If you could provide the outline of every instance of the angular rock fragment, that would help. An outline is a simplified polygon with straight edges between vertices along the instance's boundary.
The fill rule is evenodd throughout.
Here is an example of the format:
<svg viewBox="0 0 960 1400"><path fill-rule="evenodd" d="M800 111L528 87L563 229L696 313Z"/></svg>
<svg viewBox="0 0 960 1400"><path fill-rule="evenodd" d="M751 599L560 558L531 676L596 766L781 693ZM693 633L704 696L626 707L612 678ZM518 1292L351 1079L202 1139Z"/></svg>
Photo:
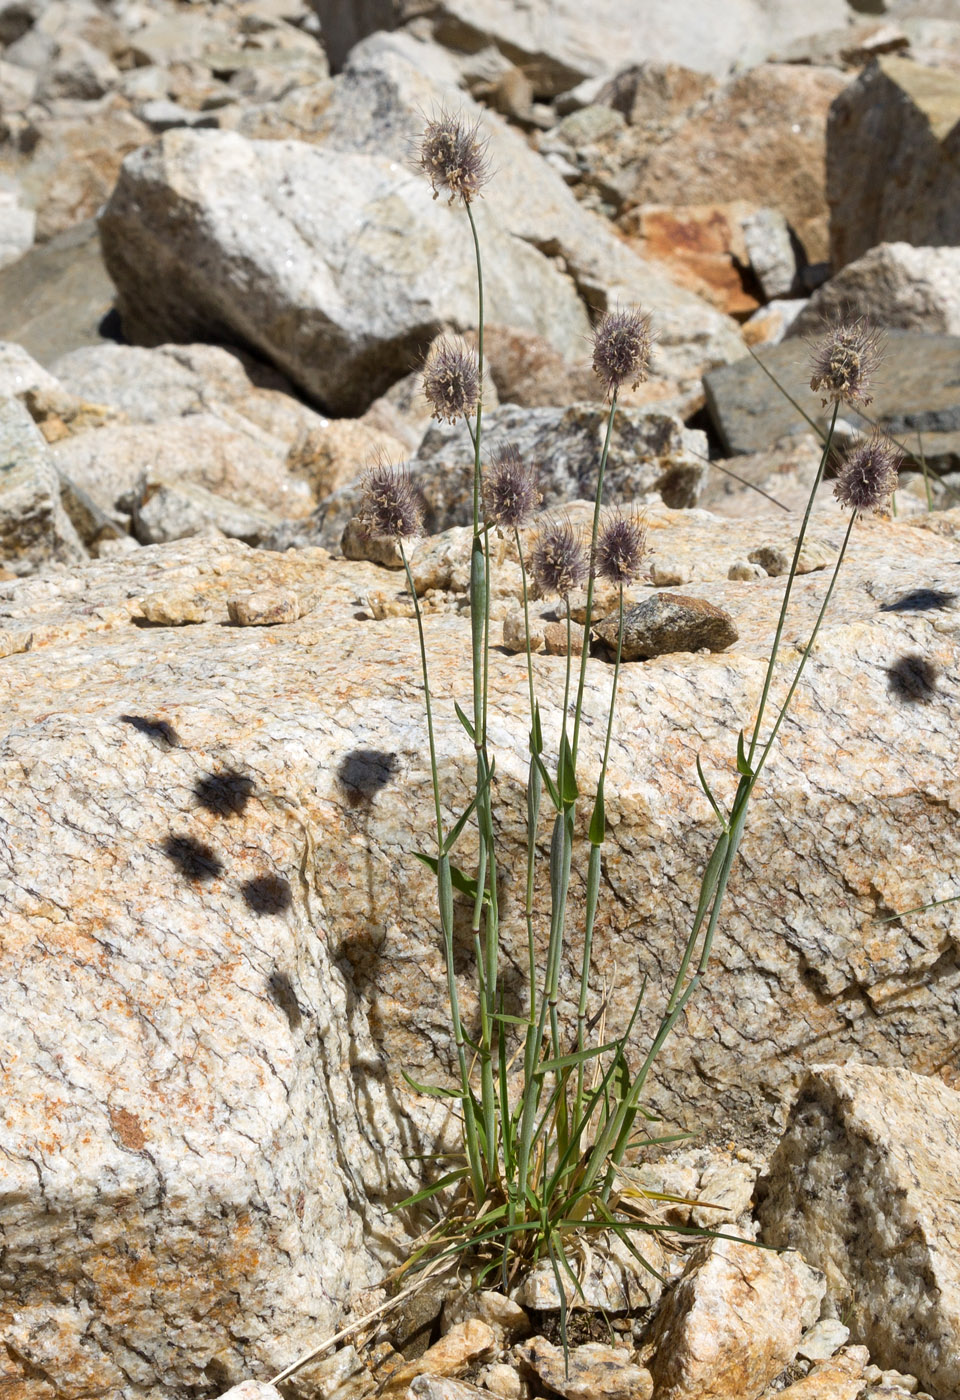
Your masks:
<svg viewBox="0 0 960 1400"><path fill-rule="evenodd" d="M60 480L46 444L24 406L15 399L0 399L0 562L17 575L29 574L51 565L75 564L87 558L87 553L61 501Z"/></svg>
<svg viewBox="0 0 960 1400"><path fill-rule="evenodd" d="M878 244L902 241L920 246L939 247L960 243L960 207L956 198L957 163L960 158L960 74L922 65L898 56L883 56L873 62L837 97L831 109L827 130L827 194L830 206L830 260L837 271ZM873 157L878 150L883 150L884 179L877 180Z"/></svg>
<svg viewBox="0 0 960 1400"><path fill-rule="evenodd" d="M717 1239L696 1248L680 1280L656 1316L651 1341L654 1351L650 1364L659 1400L755 1400L795 1356L804 1321L804 1291L799 1274L787 1259L752 1245Z"/></svg>
<svg viewBox="0 0 960 1400"><path fill-rule="evenodd" d="M423 350L444 326L469 327L476 315L471 246L463 234L461 212L431 198L430 186L381 156L337 152L290 141L248 141L235 133L176 129L128 158L99 222L105 261L118 289L119 309L127 337L144 344L230 336L254 347L329 411L339 414L361 413L387 386L416 365ZM488 315L544 333L563 352L572 352L590 331L586 312L570 279L530 244L509 237L480 209Z"/></svg>
<svg viewBox="0 0 960 1400"><path fill-rule="evenodd" d="M231 621L238 626L270 626L294 622L300 617L302 606L300 597L293 590L265 590L241 595L228 601L228 610Z"/></svg>
<svg viewBox="0 0 960 1400"><path fill-rule="evenodd" d="M169 482L154 474L143 481L133 500L132 518L133 532L142 545L166 543L200 534L219 534L257 545L277 524L276 518L265 512L256 512L225 499L193 483L182 481Z"/></svg>
<svg viewBox="0 0 960 1400"><path fill-rule="evenodd" d="M733 620L727 612L702 598L668 593L657 593L624 611L622 657L626 661L650 658L672 652L694 652L705 648L714 652L722 651L738 640L739 634ZM618 615L610 615L594 626L593 632L611 648L616 648L619 628Z"/></svg>
<svg viewBox="0 0 960 1400"><path fill-rule="evenodd" d="M960 1395L960 1207L960 1150L956 1145L960 1096L935 1077L855 1063L817 1067L807 1075L761 1190L760 1218L765 1242L799 1249L826 1273L830 1297L877 1363L917 1375L923 1388L939 1396Z"/></svg>
<svg viewBox="0 0 960 1400"><path fill-rule="evenodd" d="M812 0L802 8L765 5L762 0L738 0L726 10L723 24L717 25L710 0L646 0L643 25L637 25L633 0L599 0L586 12L572 0L534 0L521 6L499 4L492 0L439 0L426 6L416 0L373 0L361 6L345 7L336 0L313 0L335 67L342 63L350 48L372 30L392 28L426 11L430 15L434 36L443 44L472 52L492 43L530 74L537 95L549 96L565 91L589 76L609 73L625 64L648 60L683 63L695 69L719 72L761 60L769 51L799 36L844 24L848 16L842 0Z"/></svg>
<svg viewBox="0 0 960 1400"><path fill-rule="evenodd" d="M659 1299L662 1287L659 1276L664 1262L663 1250L657 1234L649 1233L636 1241L637 1252L652 1266L650 1270L645 1268L623 1242L613 1236L592 1246L587 1270L580 1278L579 1290L569 1278L564 1286L566 1303L571 1310L598 1309L612 1313L636 1311L650 1306ZM512 1294L513 1299L522 1306L539 1311L559 1310L561 1300L555 1272L550 1261L546 1260L534 1266Z"/></svg>
<svg viewBox="0 0 960 1400"><path fill-rule="evenodd" d="M866 1347L852 1345L829 1359L815 1363L807 1376L779 1392L780 1400L864 1400L864 1370L869 1354Z"/></svg>
<svg viewBox="0 0 960 1400"><path fill-rule="evenodd" d="M872 386L873 401L866 411L896 436L910 435L909 447L915 447L917 431L921 431L928 460L939 461L957 448L947 440L960 429L960 380L954 371L960 352L960 337L891 330L886 333L884 357ZM752 357L710 371L703 379L709 411L729 453L763 452L788 433L803 433L809 425ZM817 425L826 430L830 413L810 386L809 348L789 339L780 344L758 349L759 360ZM869 429L868 423L852 407L841 405L841 418L855 426Z"/></svg>
<svg viewBox="0 0 960 1400"><path fill-rule="evenodd" d="M539 1335L517 1349L518 1355L549 1389L567 1400L649 1400L653 1392L653 1380L649 1370L631 1361L631 1351L593 1342L570 1348L567 1352Z"/></svg>
<svg viewBox="0 0 960 1400"><path fill-rule="evenodd" d="M599 404L576 404L566 408L526 408L508 403L483 418L487 442L514 445L525 461L536 467L539 491L546 509L593 496L608 412ZM708 471L706 435L684 427L676 417L647 408L623 409L615 420L605 478L607 500L628 505L657 492L668 506L679 508L696 504ZM424 498L426 530L433 534L472 520L473 449L466 425L433 425L409 463L412 480ZM347 521L357 513L361 491L358 481L332 494L321 507L321 530L324 543L336 544Z"/></svg>
<svg viewBox="0 0 960 1400"><path fill-rule="evenodd" d="M788 328L787 337L818 335L824 326L842 317L866 316L877 326L952 335L960 335L960 247L915 247L903 241L879 244L840 270L833 278L816 291Z"/></svg>

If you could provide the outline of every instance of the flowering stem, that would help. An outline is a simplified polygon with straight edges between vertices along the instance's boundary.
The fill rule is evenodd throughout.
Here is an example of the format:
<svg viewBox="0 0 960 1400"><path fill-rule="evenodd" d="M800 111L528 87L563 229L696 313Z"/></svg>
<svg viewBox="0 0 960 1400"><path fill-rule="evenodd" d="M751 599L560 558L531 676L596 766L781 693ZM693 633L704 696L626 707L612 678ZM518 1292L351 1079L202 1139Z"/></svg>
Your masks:
<svg viewBox="0 0 960 1400"><path fill-rule="evenodd" d="M839 409L839 401L836 401L817 472L808 500L783 596L775 637L766 670L762 692L749 749L747 765L751 765L758 743L765 709L768 698L793 586L796 576L807 529L817 490L822 479L830 451Z"/></svg>
<svg viewBox="0 0 960 1400"><path fill-rule="evenodd" d="M460 1094L464 1117L468 1161L475 1194L483 1191L483 1179L479 1146L460 1010L453 951L453 896L449 858L444 849L443 823L426 649L421 608L402 538L397 541L414 607L418 633L428 732L431 772L436 817L438 900L444 946L448 991L460 1077Z"/></svg>
<svg viewBox="0 0 960 1400"><path fill-rule="evenodd" d="M782 704L776 721L755 766L751 786L755 783L766 761L791 702L817 637L823 619L833 594L843 560L858 514L855 510L851 515L844 538L833 572L830 583L825 595L809 640L798 665L793 681Z"/></svg>
<svg viewBox="0 0 960 1400"><path fill-rule="evenodd" d="M614 389L612 394L603 447L599 466L593 516L589 560L586 607L580 668L575 712L572 748L572 763L575 776L587 662L589 653L589 643L594 591L594 564L599 528L599 521L605 472L618 398L618 390Z"/></svg>
<svg viewBox="0 0 960 1400"><path fill-rule="evenodd" d="M578 1007L577 1048L582 1053L585 1048L586 1014L593 933L599 892L602 830L599 840L591 840L587 881L584 944L582 959L580 995ZM624 604L623 585L621 581L619 592L617 648L601 770L597 788L596 809L601 813L601 828L605 825L604 806L604 788L610 748L622 654L624 622ZM580 1123L583 1113L584 1063L578 1064L575 1121Z"/></svg>

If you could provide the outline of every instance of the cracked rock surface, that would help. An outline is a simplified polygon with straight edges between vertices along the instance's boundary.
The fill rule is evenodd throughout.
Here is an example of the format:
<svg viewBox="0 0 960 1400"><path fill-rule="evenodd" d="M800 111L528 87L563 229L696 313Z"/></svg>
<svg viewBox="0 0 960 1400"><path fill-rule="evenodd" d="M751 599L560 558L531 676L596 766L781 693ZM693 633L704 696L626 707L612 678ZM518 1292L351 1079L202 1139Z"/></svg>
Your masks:
<svg viewBox="0 0 960 1400"><path fill-rule="evenodd" d="M7 1344L0 1377L18 1385L66 1368L92 1395L152 1398L274 1374L336 1321L350 1293L377 1274L401 1228L384 1210L413 1185L406 1156L427 1150L444 1128L434 1104L399 1088L401 1065L419 1079L442 1079L452 1065L442 957L430 879L412 854L430 845L431 800L414 624L405 616L372 620L361 599L400 580L372 563L332 560L322 549L275 555L233 541L196 539L2 585L2 978L4 1208L0 1330ZM957 513L943 512L928 529L873 521L858 528L828 619L754 804L708 978L650 1079L649 1107L673 1123L764 1142L778 1129L780 1100L815 1059L900 1064L948 1078L960 993L956 904L888 923L884 916L947 894L959 859L954 727L960 634L956 584ZM729 581L728 562L761 545L789 550L791 521L731 522L655 506L648 521L653 548L690 568L688 590L734 615L740 641L720 655L677 654L624 667L606 798L609 836L594 951L595 985L609 987L608 1032L624 1023L644 974L649 980L637 1051L659 1013L693 909L714 826L693 767L697 752L721 797L733 792L735 736L756 705L782 580ZM493 652L490 734L498 757L507 1009L522 1005L525 932L514 876L524 820L525 659ZM472 765L451 702L468 694L468 620L441 587L426 620L445 812L465 806ZM827 576L817 569L798 578L775 690L780 694L819 606ZM611 667L596 659L587 671L583 783L595 783ZM583 867L575 862L560 1015L575 1012ZM563 660L534 658L547 746L556 743ZM284 594L293 623L238 627L230 619L250 593ZM826 512L811 527L827 561L839 545L843 522ZM472 1019L470 949L460 951L464 1015Z"/></svg>
<svg viewBox="0 0 960 1400"><path fill-rule="evenodd" d="M879 1365L915 1375L923 1388L945 1398L960 1395L960 1273L956 1264L960 1237L960 1144L956 1127L960 1118L960 1095L935 1078L918 1076L901 1069L854 1064L815 1067L805 1080L762 1189L761 1221L766 1242L798 1248L825 1272L832 1302Z"/></svg>

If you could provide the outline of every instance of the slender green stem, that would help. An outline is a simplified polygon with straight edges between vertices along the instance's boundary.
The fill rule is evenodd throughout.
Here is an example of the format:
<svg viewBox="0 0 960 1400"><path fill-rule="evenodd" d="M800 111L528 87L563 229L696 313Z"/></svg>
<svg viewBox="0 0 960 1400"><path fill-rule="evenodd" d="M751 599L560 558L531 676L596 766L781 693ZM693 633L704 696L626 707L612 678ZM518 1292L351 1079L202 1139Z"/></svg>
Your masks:
<svg viewBox="0 0 960 1400"><path fill-rule="evenodd" d="M622 659L622 648L624 628L624 592L622 581L619 587L618 632L617 647L605 741L599 784L602 791L608 764L615 710L616 699Z"/></svg>
<svg viewBox="0 0 960 1400"><path fill-rule="evenodd" d="M592 523L584 630L575 714L572 753L574 776L576 769L583 698L588 657L594 590L594 563L596 552L605 473L618 399L618 390L613 390L599 467Z"/></svg>
<svg viewBox="0 0 960 1400"><path fill-rule="evenodd" d="M766 705L771 685L792 591L806 534L816 495L828 460L840 404L836 401L817 472L809 497L797 541L783 596L775 637L767 665L762 692L749 749L748 762L752 762L758 744Z"/></svg>
<svg viewBox="0 0 960 1400"><path fill-rule="evenodd" d="M586 1013L594 926L598 901L601 858L600 840L594 840L594 833L591 829L591 845L588 868L583 951L577 1026L577 1050L582 1053L585 1048ZM605 823L604 791L611 741L622 655L624 615L624 596L621 582L619 594L617 649L608 715L605 742L594 813L599 812L601 829ZM579 1122L583 1112L584 1067L582 1062L578 1065L575 1105L575 1121Z"/></svg>
<svg viewBox="0 0 960 1400"><path fill-rule="evenodd" d="M435 812L438 858L443 854L444 837L434 730L432 711L432 703L428 672L428 665L421 609L403 540L399 538L398 545L414 607L418 633L427 723L430 760Z"/></svg>
<svg viewBox="0 0 960 1400"><path fill-rule="evenodd" d="M531 636L530 628L528 579L522 543L519 530L516 526L514 532L521 574L523 607L524 615L525 641L531 725L533 727L536 704L533 674Z"/></svg>
<svg viewBox="0 0 960 1400"><path fill-rule="evenodd" d="M839 573L855 522L859 516L854 511L850 518L841 548L832 575L830 583L825 595L809 640L799 663L791 685L781 706L776 721L756 763L751 781L751 789L755 784L770 752L793 698L818 634L836 585Z"/></svg>
<svg viewBox="0 0 960 1400"><path fill-rule="evenodd" d="M467 1154L475 1197L482 1191L483 1179L480 1152L469 1077L466 1048L460 1011L453 952L453 898L449 859L444 850L443 824L427 656L421 609L407 555L401 538L398 543L408 585L413 601L418 633L427 722L432 784L436 818L438 899L443 938L448 991L460 1079L460 1090L464 1119Z"/></svg>

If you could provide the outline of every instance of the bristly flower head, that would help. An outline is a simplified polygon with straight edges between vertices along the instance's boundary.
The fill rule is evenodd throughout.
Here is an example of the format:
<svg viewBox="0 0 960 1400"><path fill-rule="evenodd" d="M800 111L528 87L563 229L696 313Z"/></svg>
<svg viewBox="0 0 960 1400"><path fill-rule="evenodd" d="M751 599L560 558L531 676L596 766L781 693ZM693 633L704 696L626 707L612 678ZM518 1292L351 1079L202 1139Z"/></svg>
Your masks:
<svg viewBox="0 0 960 1400"><path fill-rule="evenodd" d="M883 352L881 335L864 317L849 321L839 321L829 327L819 341L814 344L811 361L812 375L810 382L811 389L820 393L823 407L829 403L868 404L873 400L869 392L872 377L881 362Z"/></svg>
<svg viewBox="0 0 960 1400"><path fill-rule="evenodd" d="M651 317L637 308L607 312L596 328L593 337L593 369L606 386L607 395L611 396L627 383L634 389L647 378L652 349Z"/></svg>
<svg viewBox="0 0 960 1400"><path fill-rule="evenodd" d="M859 512L882 510L896 486L902 458L895 446L879 432L875 431L872 436L857 443L847 455L838 470L834 491L837 500L844 506Z"/></svg>
<svg viewBox="0 0 960 1400"><path fill-rule="evenodd" d="M391 537L398 540L414 537L422 533L423 525L422 507L405 469L382 461L367 469L362 480L363 490L358 518L366 535L373 537Z"/></svg>
<svg viewBox="0 0 960 1400"><path fill-rule="evenodd" d="M546 596L556 594L564 599L585 581L587 574L587 559L581 534L573 528L568 520L546 522L538 533L531 558L531 572L539 591Z"/></svg>
<svg viewBox="0 0 960 1400"><path fill-rule="evenodd" d="M646 548L646 528L642 517L635 512L626 517L616 510L605 521L599 535L596 551L595 567L598 576L620 586L633 582L639 575Z"/></svg>
<svg viewBox="0 0 960 1400"><path fill-rule="evenodd" d="M442 339L433 346L427 358L423 372L423 392L434 411L433 416L439 421L456 422L463 416L470 416L476 411L480 389L480 371L476 355L465 345Z"/></svg>
<svg viewBox="0 0 960 1400"><path fill-rule="evenodd" d="M449 195L449 203L459 200L466 206L480 194L489 176L489 168L486 156L487 141L481 137L479 121L467 127L460 116L443 111L427 123L417 150L419 164L430 180L435 200L442 193Z"/></svg>
<svg viewBox="0 0 960 1400"><path fill-rule="evenodd" d="M510 443L499 449L485 475L484 484L484 500L487 518L490 523L511 530L522 527L533 513L541 499L537 484L535 470L526 466L517 448Z"/></svg>

